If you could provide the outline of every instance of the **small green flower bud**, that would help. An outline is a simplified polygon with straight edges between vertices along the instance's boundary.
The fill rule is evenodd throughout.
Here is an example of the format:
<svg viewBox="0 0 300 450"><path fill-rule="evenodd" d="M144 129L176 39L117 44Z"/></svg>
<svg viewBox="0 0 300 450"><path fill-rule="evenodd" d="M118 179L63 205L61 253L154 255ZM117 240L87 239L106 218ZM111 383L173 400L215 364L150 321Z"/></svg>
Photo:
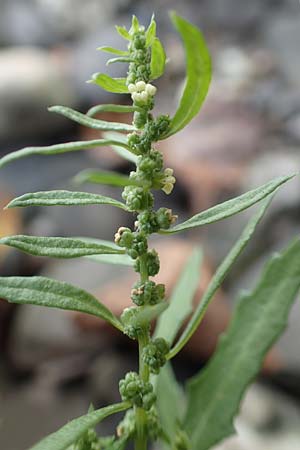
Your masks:
<svg viewBox="0 0 300 450"><path fill-rule="evenodd" d="M160 369L166 362L166 356L169 351L169 346L166 340L162 338L157 338L145 347L143 351L142 356L144 363L148 365L150 372L154 374L158 374Z"/></svg>
<svg viewBox="0 0 300 450"><path fill-rule="evenodd" d="M139 211L144 209L153 205L153 197L151 193L146 191L141 187L131 186L126 186L123 191L122 196L125 201L127 206L130 211Z"/></svg>
<svg viewBox="0 0 300 450"><path fill-rule="evenodd" d="M134 239L134 237L132 231L128 228L124 227L120 227L115 235L115 243L121 247L130 248Z"/></svg>
<svg viewBox="0 0 300 450"><path fill-rule="evenodd" d="M169 229L171 224L172 224L176 221L177 217L176 215L172 215L172 210L167 208L159 208L157 212L157 222L159 226L160 229Z"/></svg>
<svg viewBox="0 0 300 450"><path fill-rule="evenodd" d="M141 233L135 233L133 239L131 243L131 247L128 249L127 253L134 259L135 259L139 256L143 255L147 251L148 247L147 240L145 235Z"/></svg>
<svg viewBox="0 0 300 450"><path fill-rule="evenodd" d="M124 333L132 339L138 339L145 331L145 326L144 324L142 325L138 323L136 319L139 309L136 307L130 307L124 309L122 314L121 315L120 319L124 326ZM150 325L147 325L147 329L150 329Z"/></svg>
<svg viewBox="0 0 300 450"><path fill-rule="evenodd" d="M147 234L150 234L156 232L160 229L160 225L159 225L157 220L156 213L153 211L143 211L137 216L139 229Z"/></svg>
<svg viewBox="0 0 300 450"><path fill-rule="evenodd" d="M144 49L146 43L146 39L144 34L140 33L136 33L133 37L133 40L132 40L134 48L137 49Z"/></svg>
<svg viewBox="0 0 300 450"><path fill-rule="evenodd" d="M149 410L154 403L156 399L156 397L153 391L153 387L151 383L142 381L138 374L135 372L130 372L126 374L124 379L120 380L119 385L119 389L121 397L123 401L130 401L134 405Z"/></svg>
<svg viewBox="0 0 300 450"><path fill-rule="evenodd" d="M156 408L153 406L147 413L147 433L150 439L150 440L154 441L158 439L162 432L162 429L160 425L160 421Z"/></svg>
<svg viewBox="0 0 300 450"><path fill-rule="evenodd" d="M149 276L155 276L159 271L160 265L159 258L157 253L154 249L148 252L147 251L146 257L147 271ZM136 272L140 272L140 258L137 258L134 265L134 268Z"/></svg>

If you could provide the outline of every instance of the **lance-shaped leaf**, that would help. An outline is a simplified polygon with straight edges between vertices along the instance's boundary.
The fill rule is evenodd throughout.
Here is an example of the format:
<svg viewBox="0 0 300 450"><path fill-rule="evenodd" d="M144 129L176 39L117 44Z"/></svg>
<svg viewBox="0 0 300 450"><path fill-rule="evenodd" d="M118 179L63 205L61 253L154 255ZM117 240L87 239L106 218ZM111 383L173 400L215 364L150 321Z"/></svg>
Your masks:
<svg viewBox="0 0 300 450"><path fill-rule="evenodd" d="M131 57L121 56L123 57L118 57L109 59L106 63L107 67L108 66L112 64L120 62L121 63L129 63L134 62L134 59Z"/></svg>
<svg viewBox="0 0 300 450"><path fill-rule="evenodd" d="M239 196L217 205L209 209L197 214L184 222L166 231L159 231L163 234L172 234L196 227L216 222L224 219L236 214L250 207L263 199L272 193L280 186L293 178L295 174L281 177L276 178L265 184L257 188Z"/></svg>
<svg viewBox="0 0 300 450"><path fill-rule="evenodd" d="M0 298L6 299L9 303L28 304L39 306L43 306L60 309L78 311L96 316L105 320L120 330L123 329L122 325L109 309L101 303L93 296L87 292L79 288L66 283L43 277L35 276L37 277L0 277Z"/></svg>
<svg viewBox="0 0 300 450"><path fill-rule="evenodd" d="M156 35L156 26L155 17L153 13L148 29L147 28L145 36L146 38L146 47L150 47L152 45Z"/></svg>
<svg viewBox="0 0 300 450"><path fill-rule="evenodd" d="M248 385L258 373L265 355L275 341L286 328L289 311L300 288L300 242L298 238L283 252L277 255L266 265L259 283L252 293L244 294L237 308L228 331L222 338L214 355L205 369L188 384L189 401L185 423L193 444L193 450L206 450L234 432L233 419L238 412L241 399Z"/></svg>
<svg viewBox="0 0 300 450"><path fill-rule="evenodd" d="M55 237L44 237L20 235L11 236L0 238L0 244L16 248L26 253L37 256L42 256L60 258L74 258L91 255L121 255L126 252L122 249L100 243L95 240L88 240L75 238Z"/></svg>
<svg viewBox="0 0 300 450"><path fill-rule="evenodd" d="M112 112L125 113L129 113L137 111L139 111L139 109L140 108L129 105L121 105L109 104L106 104L102 105L97 105L89 109L86 114L90 117L94 116L99 113L104 112Z"/></svg>
<svg viewBox="0 0 300 450"><path fill-rule="evenodd" d="M49 112L54 112L59 114L84 126L95 129L99 130L108 131L113 131L130 132L136 129L131 125L123 124L115 122L109 122L89 117L86 115L76 111L68 107L60 106L53 106L49 108Z"/></svg>
<svg viewBox="0 0 300 450"><path fill-rule="evenodd" d="M36 206L65 206L88 205L98 205L102 204L107 205L111 205L126 210L127 210L126 204L111 198L97 194L82 192L77 192L62 190L54 190L52 191L44 191L33 193L28 193L14 199L5 208Z"/></svg>
<svg viewBox="0 0 300 450"><path fill-rule="evenodd" d="M152 80L156 79L163 75L164 71L165 71L166 57L165 51L162 44L158 38L154 38L152 45L151 52L151 58L150 67L151 73L150 77L151 79Z"/></svg>
<svg viewBox="0 0 300 450"><path fill-rule="evenodd" d="M88 82L96 84L106 91L113 93L125 94L129 93L125 78L113 78L108 75L101 73L96 73L92 75L92 78Z"/></svg>
<svg viewBox="0 0 300 450"><path fill-rule="evenodd" d="M52 145L48 146L34 147L27 147L23 149L10 153L6 155L0 159L0 167L1 167L15 160L25 157L38 154L41 155L49 155L58 154L76 151L85 150L96 147L103 146L117 145L123 147L127 149L129 148L126 142L122 141L106 139L98 139L96 140L86 141L82 141L66 143Z"/></svg>
<svg viewBox="0 0 300 450"><path fill-rule="evenodd" d="M169 359L173 358L186 344L198 327L201 322L210 303L214 295L219 288L235 262L250 240L257 226L261 220L273 197L271 196L266 199L261 207L249 222L243 231L240 237L218 268L210 282L197 307L192 317L178 341L170 352L168 356Z"/></svg>
<svg viewBox="0 0 300 450"><path fill-rule="evenodd" d="M133 154L132 152L127 150L127 149L122 147L118 145L111 145L111 147L118 155L127 160L135 164L137 164L137 155ZM127 143L127 138L124 134L115 132L106 132L102 134L104 135L104 137L108 139L113 139Z"/></svg>
<svg viewBox="0 0 300 450"><path fill-rule="evenodd" d="M131 40L131 36L127 30L123 25L123 27L121 26L116 25L115 27L117 31L120 36L127 40Z"/></svg>
<svg viewBox="0 0 300 450"><path fill-rule="evenodd" d="M101 46L96 49L98 50L109 53L114 54L121 56L127 56L129 55L129 51L125 51L117 49L112 47L106 46Z"/></svg>
<svg viewBox="0 0 300 450"><path fill-rule="evenodd" d="M120 174L116 172L108 171L101 171L90 169L85 169L77 174L73 179L74 183L78 184L87 183L100 184L104 184L117 187L124 187L130 185L141 186L141 183L125 175Z"/></svg>
<svg viewBox="0 0 300 450"><path fill-rule="evenodd" d="M129 408L130 404L126 402L115 404L90 412L85 415L72 420L60 429L45 438L37 444L33 446L30 450L69 450L69 447L73 444L92 427L93 427L109 416L123 411Z"/></svg>
<svg viewBox="0 0 300 450"><path fill-rule="evenodd" d="M164 137L169 137L182 129L197 115L204 101L208 91L211 79L212 72L210 55L203 37L199 29L173 12L171 15L171 19L176 29L179 33L183 41L186 55L186 80L184 90L177 110L171 122L168 132Z"/></svg>
<svg viewBox="0 0 300 450"><path fill-rule="evenodd" d="M95 255L91 255L84 257L97 263L112 264L122 265L129 266L133 266L135 261L126 254L99 254ZM83 239L89 242L93 242L99 245L112 248L116 250L120 250L120 247L113 243L109 241L101 239L89 238L86 237L84 238L81 237L77 239Z"/></svg>
<svg viewBox="0 0 300 450"><path fill-rule="evenodd" d="M155 305L149 305L141 307L140 308L135 316L131 320L131 324L134 325L144 325L157 318L162 312L168 308L168 303L164 301Z"/></svg>
<svg viewBox="0 0 300 450"><path fill-rule="evenodd" d="M202 260L202 251L197 249L192 254L188 260L172 293L169 303L168 309L159 317L155 332L155 337L162 337L168 341L171 346L185 319L189 316L192 311L192 304L195 293L199 284L200 273L200 268Z"/></svg>

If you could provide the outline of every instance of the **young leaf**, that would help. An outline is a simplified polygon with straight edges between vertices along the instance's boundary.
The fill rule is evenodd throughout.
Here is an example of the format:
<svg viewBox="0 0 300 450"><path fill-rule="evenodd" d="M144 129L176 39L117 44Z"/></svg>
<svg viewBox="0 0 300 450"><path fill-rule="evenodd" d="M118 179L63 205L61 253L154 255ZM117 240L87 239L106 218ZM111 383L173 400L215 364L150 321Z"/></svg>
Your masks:
<svg viewBox="0 0 300 450"><path fill-rule="evenodd" d="M132 319L132 324L146 324L155 319L165 310L169 307L167 302L162 302L157 304L152 306L152 305L142 307L140 308L133 321Z"/></svg>
<svg viewBox="0 0 300 450"><path fill-rule="evenodd" d="M96 139L98 140L84 141L72 142L39 147L27 147L23 149L10 153L6 155L0 159L0 167L2 167L8 163L21 158L37 154L44 155L49 155L58 154L76 151L83 150L100 146L118 145L127 149L130 147L124 142L115 140L103 139Z"/></svg>
<svg viewBox="0 0 300 450"><path fill-rule="evenodd" d="M116 172L104 171L99 171L91 169L85 169L77 174L73 179L74 183L79 184L85 183L104 184L117 187L124 187L129 185L140 186L141 184L135 180L127 176L120 174Z"/></svg>
<svg viewBox="0 0 300 450"><path fill-rule="evenodd" d="M151 21L148 28L146 32L146 47L148 47L152 46L154 40L156 35L156 24L154 14L153 14L151 18Z"/></svg>
<svg viewBox="0 0 300 450"><path fill-rule="evenodd" d="M126 204L111 198L96 194L81 192L77 192L62 190L55 190L51 191L44 191L33 193L28 193L14 199L5 208L36 206L68 206L105 204L114 206L126 210L127 210Z"/></svg>
<svg viewBox="0 0 300 450"><path fill-rule="evenodd" d="M130 404L126 402L111 405L88 413L88 414L72 420L55 433L53 433L45 438L37 444L33 446L30 450L66 450L91 428L92 428L107 417L111 415L125 410L129 408Z"/></svg>
<svg viewBox="0 0 300 450"><path fill-rule="evenodd" d="M186 344L198 327L201 322L210 303L214 295L219 288L235 262L250 240L256 228L263 216L273 197L271 196L264 201L262 206L248 223L240 237L218 268L210 282L197 307L192 317L180 338L170 352L168 356L169 359L173 358Z"/></svg>
<svg viewBox="0 0 300 450"><path fill-rule="evenodd" d="M53 106L49 108L49 112L54 112L62 115L67 118L87 127L99 130L108 131L113 131L130 132L136 130L132 125L124 124L113 122L109 122L91 118L86 115L76 111L70 108L61 106Z"/></svg>
<svg viewBox="0 0 300 450"><path fill-rule="evenodd" d="M174 12L171 12L171 19L176 29L179 33L183 41L185 49L187 69L185 86L177 111L172 119L167 134L163 137L166 138L176 133L186 126L198 113L204 101L208 91L211 79L212 72L210 55L203 37L199 29L185 20Z"/></svg>
<svg viewBox="0 0 300 450"><path fill-rule="evenodd" d="M185 398L182 390L175 377L171 364L167 363L160 371L156 381L157 407L161 426L168 437L171 443L173 443L175 437L179 426L183 419L184 415Z"/></svg>
<svg viewBox="0 0 300 450"><path fill-rule="evenodd" d="M87 292L79 288L66 283L54 280L44 277L34 276L36 277L0 277L0 297L12 303L37 305L38 306L44 306L66 310L78 311L99 317L107 321L119 330L123 329L122 325L118 319L102 304L93 296Z"/></svg>
<svg viewBox="0 0 300 450"><path fill-rule="evenodd" d="M132 17L132 24L130 29L129 32L130 35L139 31L139 29L140 25L138 20L136 16L134 14Z"/></svg>
<svg viewBox="0 0 300 450"><path fill-rule="evenodd" d="M99 113L104 112L112 112L125 113L129 113L137 111L139 111L139 109L140 108L129 105L120 105L110 104L107 104L103 105L97 105L89 109L86 114L87 116L92 117Z"/></svg>
<svg viewBox="0 0 300 450"><path fill-rule="evenodd" d="M109 59L106 63L107 67L108 66L112 64L120 62L121 63L129 63L134 62L134 59L130 57L126 56L122 56L124 57L118 57Z"/></svg>
<svg viewBox="0 0 300 450"><path fill-rule="evenodd" d="M59 258L75 258L90 255L104 254L115 255L124 254L124 250L110 246L104 245L95 241L74 238L54 237L42 237L32 236L19 235L15 236L11 236L0 238L0 244L16 248L26 253L38 256L45 256Z"/></svg>
<svg viewBox="0 0 300 450"><path fill-rule="evenodd" d="M150 68L151 72L150 79L153 80L158 78L163 75L164 71L165 71L166 55L163 46L158 38L157 37L153 40L151 52L151 57Z"/></svg>
<svg viewBox="0 0 300 450"><path fill-rule="evenodd" d="M192 311L192 304L195 293L199 284L200 273L199 273L202 260L202 250L196 249L189 258L172 293L169 303L168 309L159 317L155 332L155 337L162 337L168 341L171 346L185 319L187 318Z"/></svg>
<svg viewBox="0 0 300 450"><path fill-rule="evenodd" d="M95 84L96 84L105 90L109 92L114 93L124 94L129 92L127 86L125 82L125 78L113 78L105 74L101 73L96 73L92 75L92 79L88 81Z"/></svg>
<svg viewBox="0 0 300 450"><path fill-rule="evenodd" d="M188 384L189 401L185 424L192 441L194 450L206 450L234 432L233 419L237 413L241 399L248 385L258 373L265 355L275 341L284 330L287 324L288 314L300 287L300 242L298 238L286 250L269 261L257 286L252 293L244 295L238 306L228 331L222 338L217 349L207 367Z"/></svg>
<svg viewBox="0 0 300 450"><path fill-rule="evenodd" d="M132 163L137 164L137 159L138 157L130 151L118 145L111 145L111 147L118 155ZM103 133L104 137L108 139L115 139L122 142L127 143L127 137L120 133L114 132L107 132Z"/></svg>
<svg viewBox="0 0 300 450"><path fill-rule="evenodd" d="M114 47L105 46L101 46L96 49L98 50L109 53L114 54L121 56L127 56L129 55L129 51L125 51L113 48Z"/></svg>
<svg viewBox="0 0 300 450"><path fill-rule="evenodd" d="M125 39L130 41L131 39L131 37L129 33L123 25L123 27L119 26L116 25L115 27L119 35Z"/></svg>
<svg viewBox="0 0 300 450"><path fill-rule="evenodd" d="M250 207L265 198L277 189L277 188L291 179L294 178L295 174L288 176L284 176L276 178L265 184L257 188L239 196L217 205L209 209L197 214L184 222L166 231L159 231L163 234L172 234L193 228L222 220L238 213Z"/></svg>

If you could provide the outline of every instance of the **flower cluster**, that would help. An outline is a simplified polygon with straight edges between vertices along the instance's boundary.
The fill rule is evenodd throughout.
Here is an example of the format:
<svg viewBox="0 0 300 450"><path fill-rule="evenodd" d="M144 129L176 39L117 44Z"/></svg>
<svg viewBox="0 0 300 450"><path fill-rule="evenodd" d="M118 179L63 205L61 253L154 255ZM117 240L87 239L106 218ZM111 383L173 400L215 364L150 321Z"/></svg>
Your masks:
<svg viewBox="0 0 300 450"><path fill-rule="evenodd" d="M140 80L141 81L138 81L134 84L132 83L128 85L128 90L131 94L131 99L132 97L133 103L137 106L152 105L153 103L153 98L156 93L157 89L155 86L149 83L146 84L144 81Z"/></svg>
<svg viewBox="0 0 300 450"><path fill-rule="evenodd" d="M156 397L153 391L153 387L151 383L143 381L140 377L136 372L128 372L125 377L125 378L120 380L119 384L119 388L122 400L131 402L135 406L144 408L145 410L149 410L155 402Z"/></svg>
<svg viewBox="0 0 300 450"><path fill-rule="evenodd" d="M157 338L148 344L143 350L142 356L144 363L148 365L150 372L154 374L158 374L160 369L166 362L166 356L169 351L169 345L164 338Z"/></svg>

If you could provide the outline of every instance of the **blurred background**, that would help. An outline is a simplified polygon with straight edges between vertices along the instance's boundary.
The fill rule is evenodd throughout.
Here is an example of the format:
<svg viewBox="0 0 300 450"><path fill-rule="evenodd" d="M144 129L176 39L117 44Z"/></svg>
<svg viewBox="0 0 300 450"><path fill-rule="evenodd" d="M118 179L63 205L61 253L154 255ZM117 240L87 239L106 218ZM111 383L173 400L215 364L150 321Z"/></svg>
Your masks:
<svg viewBox="0 0 300 450"><path fill-rule="evenodd" d="M125 65L104 66L108 56L95 50L99 45L124 46L114 29L114 24L129 26L133 12L146 25L154 11L158 25L158 34L165 46L170 59L165 76L156 83L159 90L156 112L172 113L176 107L185 74L184 55L179 38L170 25L168 10L173 9L202 28L212 55L214 72L212 85L203 110L187 129L160 145L168 167L174 167L177 183L171 196L157 195L157 206L171 206L181 220L203 209L267 182L270 178L299 170L300 116L300 6L298 0L187 0L183 1L95 0L0 0L0 157L21 147L92 138L100 135L47 112L47 105L62 104L83 111L98 103L128 102L86 82L94 72L108 72L113 76L125 76ZM117 380L136 365L136 347L112 332L100 321L87 317L33 307L15 307L0 300L0 448L4 450L23 450L73 417L84 414L91 402L97 407L118 400ZM291 312L289 328L267 360L261 378L250 390L237 423L239 435L218 446L215 450L295 450L300 448L300 383L299 320L300 308L298 303ZM266 260L298 234L300 215L299 181L295 180L280 190L249 248L241 258L219 293L196 337L174 365L178 378L183 381L202 367L215 347L218 336L226 327L238 292L254 285ZM0 205L5 206L10 199L26 192L55 189L78 189L71 180L81 169L95 167L127 173L132 168L107 148L48 157L29 157L2 168L0 179ZM42 275L73 283L95 293L118 314L126 305L132 279L125 267L99 265L84 258L68 261L35 258L0 246L0 275ZM0 235L21 234L52 236L88 236L112 240L118 225L131 225L130 218L118 210L106 206L78 208L33 208L0 212ZM160 250L163 269L159 279L167 283L170 293L182 265L195 245L202 246L206 254L197 296L203 291L216 267L224 257L253 211L252 209L237 216L186 235L152 243ZM87 185L87 190L119 198L119 189ZM112 422L107 422L102 433L112 432ZM123 120L110 114L105 119Z"/></svg>

